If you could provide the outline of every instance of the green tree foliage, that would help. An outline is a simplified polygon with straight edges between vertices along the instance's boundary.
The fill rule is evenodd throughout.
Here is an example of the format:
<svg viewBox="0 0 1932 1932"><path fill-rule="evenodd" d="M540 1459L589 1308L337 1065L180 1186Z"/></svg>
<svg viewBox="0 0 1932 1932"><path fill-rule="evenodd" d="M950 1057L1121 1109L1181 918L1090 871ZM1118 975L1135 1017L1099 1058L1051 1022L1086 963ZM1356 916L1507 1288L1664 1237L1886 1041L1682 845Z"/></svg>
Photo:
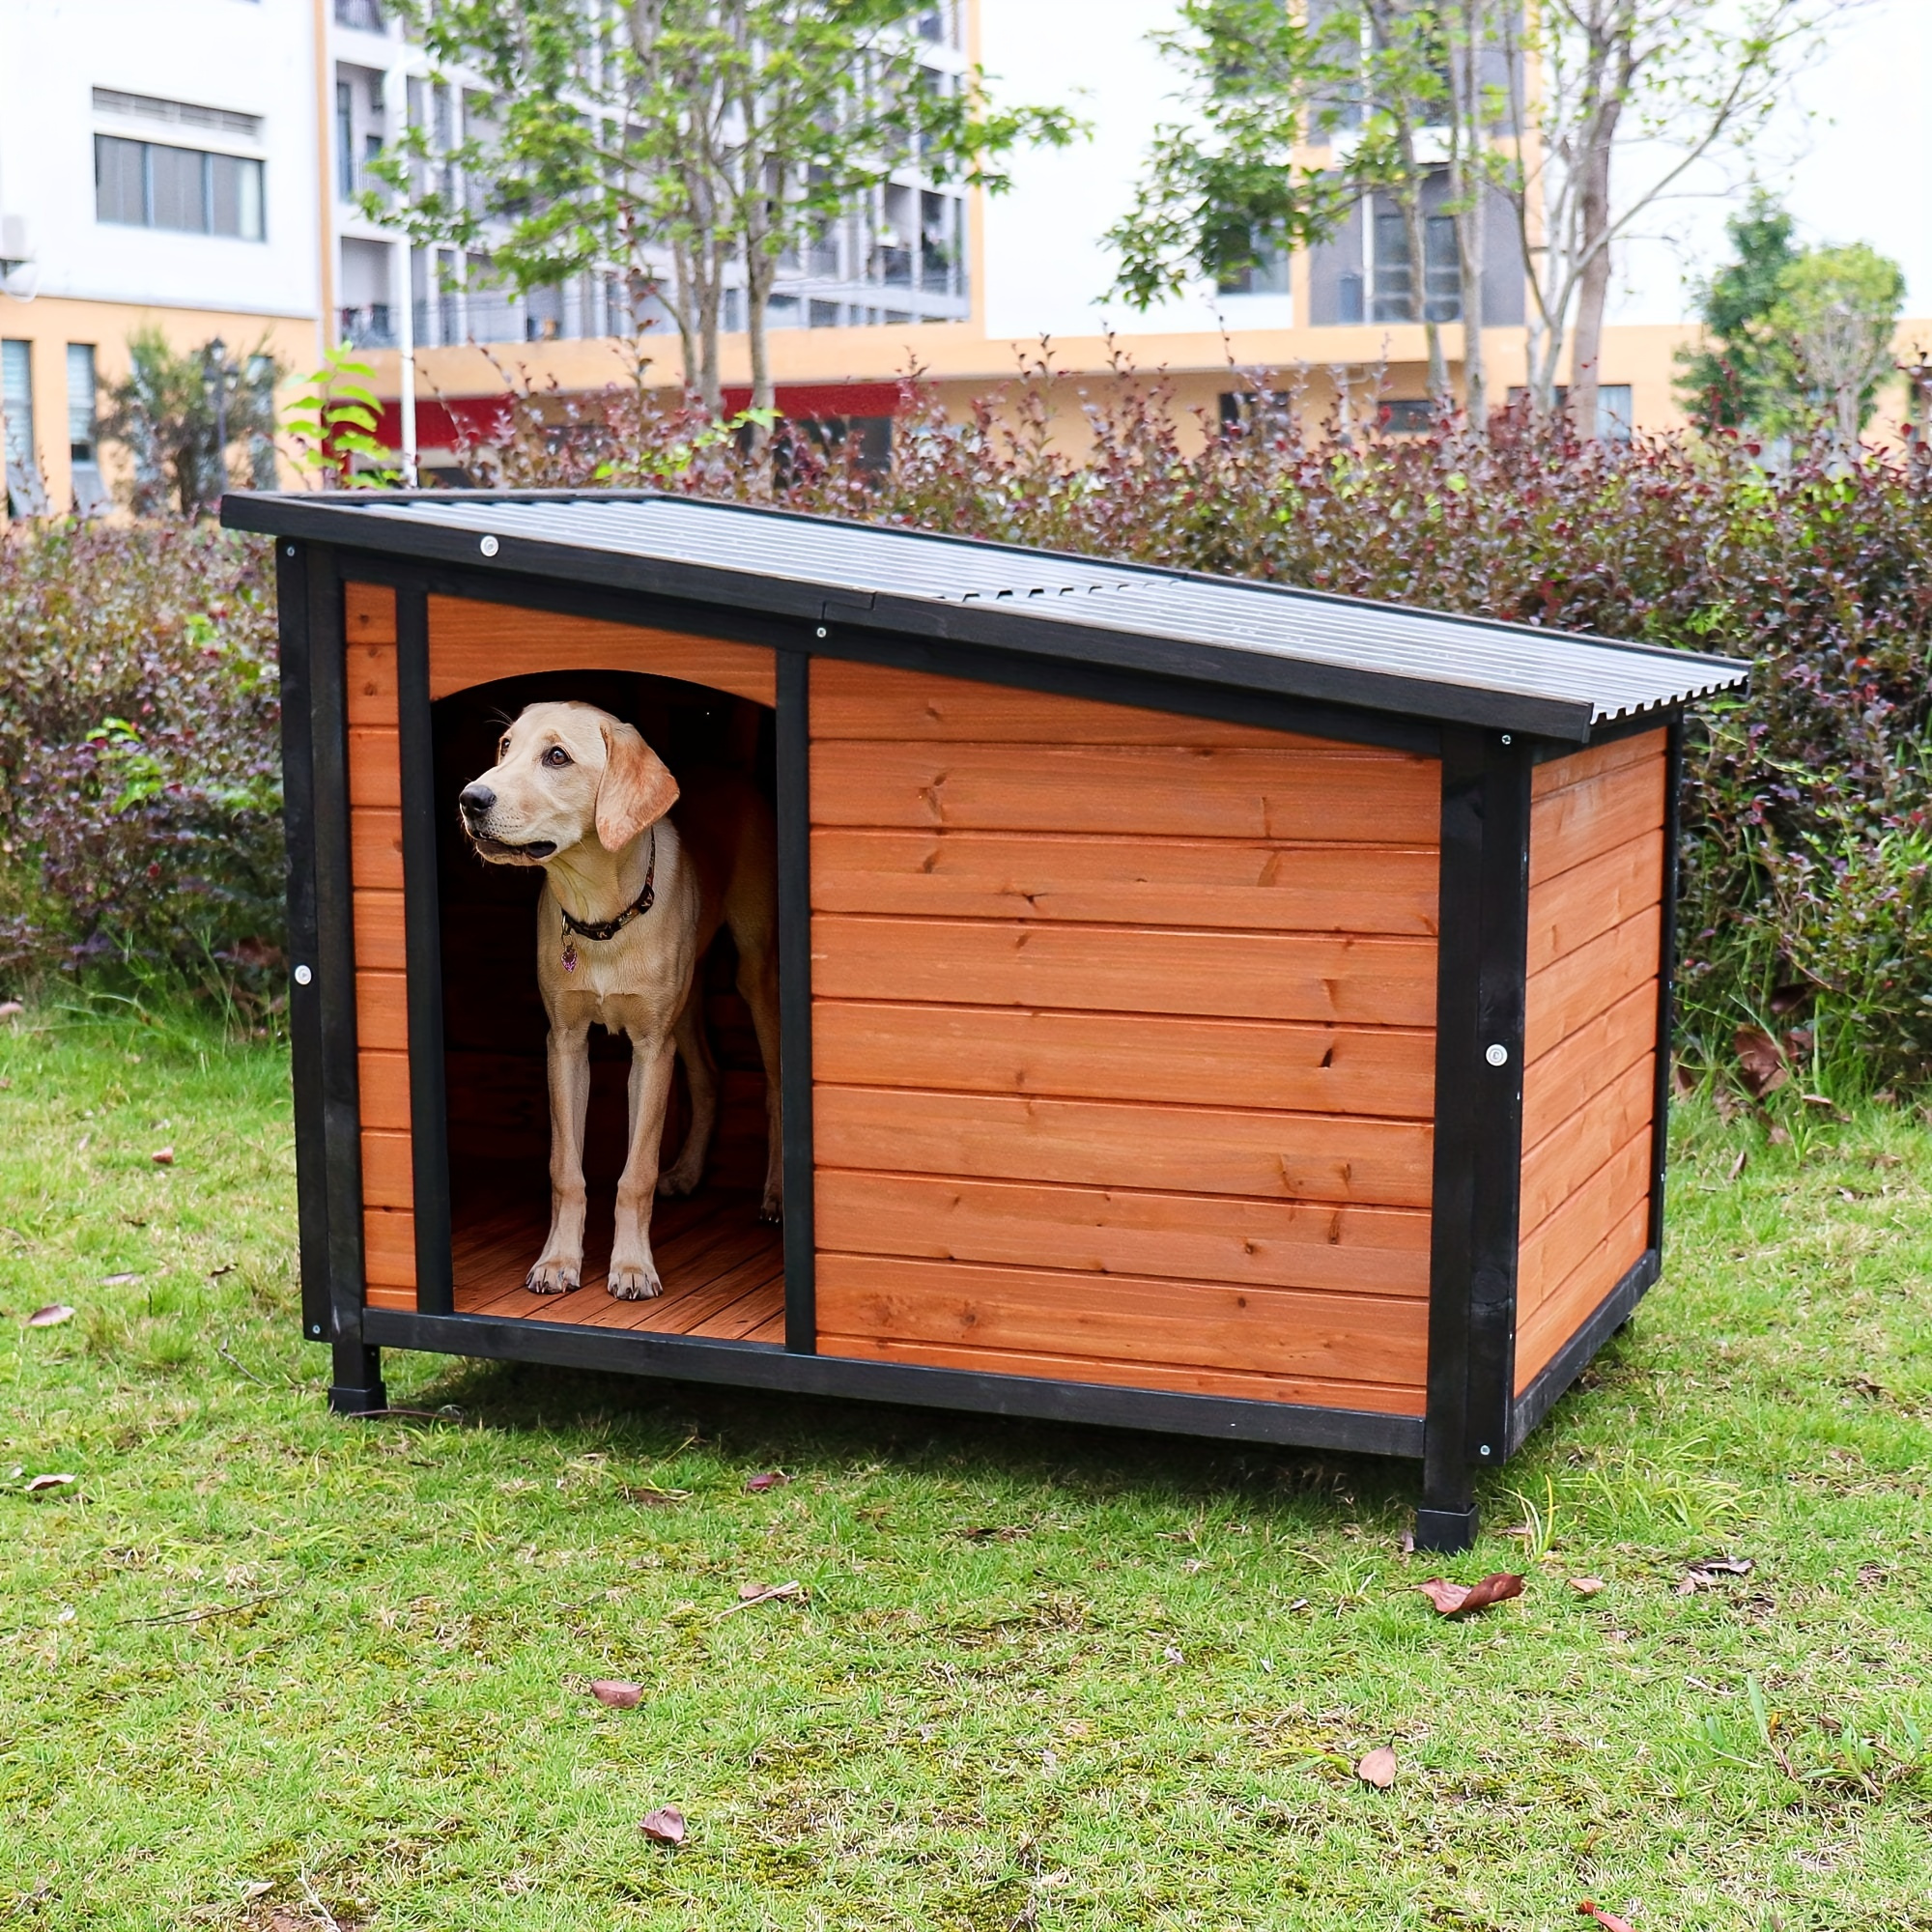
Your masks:
<svg viewBox="0 0 1932 1932"><path fill-rule="evenodd" d="M132 460L129 503L139 516L175 512L190 518L213 510L233 474L230 453L237 444L251 448L251 460L265 448L269 453L263 481L272 484L272 439L275 431L274 389L279 371L264 346L237 360L213 355L213 343L177 352L158 327L148 327L129 335L129 376L107 391L108 409L99 428L103 438L127 448ZM219 446L217 383L226 387L226 446Z"/></svg>
<svg viewBox="0 0 1932 1932"><path fill-rule="evenodd" d="M1894 368L1893 337L1906 295L1903 270L1864 244L1805 250L1794 244L1792 216L1762 194L1727 225L1735 255L1705 283L1698 306L1706 339L1694 350L1679 351L1679 395L1702 431L1747 430L1774 437L1822 436L1842 454L1854 448L1875 407L1879 388Z"/></svg>
<svg viewBox="0 0 1932 1932"><path fill-rule="evenodd" d="M1822 428L1842 454L1854 450L1875 406L1878 386L1895 368L1892 340L1903 305L1906 279L1899 266L1863 243L1809 251L1784 269L1771 320L1775 363L1785 379L1771 410L1771 426L1796 432L1814 426Z"/></svg>
<svg viewBox="0 0 1932 1932"><path fill-rule="evenodd" d="M1057 107L996 108L977 69L956 87L924 65L916 27L922 0L629 0L602 7L572 0L405 0L402 10L441 73L480 81L491 99L484 130L440 153L420 126L378 168L401 201L393 213L371 196L370 213L402 220L412 240L489 251L497 273L524 290L589 270L622 274L636 313L663 289L680 331L688 382L715 414L722 405L718 348L725 287L744 288L756 410L772 405L765 314L779 260L910 160L933 183L962 181L998 193L1009 184L999 163L1020 143L1070 141L1078 124Z"/></svg>
<svg viewBox="0 0 1932 1932"><path fill-rule="evenodd" d="M1734 255L1699 289L1698 313L1705 338L1697 348L1678 351L1678 394L1689 415L1703 433L1763 423L1771 393L1776 387L1771 317L1780 298L1781 279L1800 255L1793 242L1794 218L1761 190L1754 193L1747 210L1726 221Z"/></svg>

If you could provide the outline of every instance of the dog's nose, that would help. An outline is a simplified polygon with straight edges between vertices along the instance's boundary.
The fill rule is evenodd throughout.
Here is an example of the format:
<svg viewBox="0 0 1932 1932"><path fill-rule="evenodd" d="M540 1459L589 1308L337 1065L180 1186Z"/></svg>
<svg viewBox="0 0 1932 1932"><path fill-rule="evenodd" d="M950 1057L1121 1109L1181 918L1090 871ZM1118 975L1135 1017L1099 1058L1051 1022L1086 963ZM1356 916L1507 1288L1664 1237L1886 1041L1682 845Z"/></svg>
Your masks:
<svg viewBox="0 0 1932 1932"><path fill-rule="evenodd" d="M489 786L477 781L466 787L460 796L460 808L469 817L478 817L488 812L497 802L497 796Z"/></svg>

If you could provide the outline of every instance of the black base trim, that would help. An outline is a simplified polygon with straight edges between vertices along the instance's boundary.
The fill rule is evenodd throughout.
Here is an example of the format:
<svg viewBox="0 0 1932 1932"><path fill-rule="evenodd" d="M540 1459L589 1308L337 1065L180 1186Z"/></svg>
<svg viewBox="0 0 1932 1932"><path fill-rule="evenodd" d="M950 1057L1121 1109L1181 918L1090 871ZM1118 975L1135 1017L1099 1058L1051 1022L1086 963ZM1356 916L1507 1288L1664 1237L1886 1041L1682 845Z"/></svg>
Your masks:
<svg viewBox="0 0 1932 1932"><path fill-rule="evenodd" d="M333 1384L328 1393L328 1406L332 1413L346 1416L362 1415L386 1408L388 1405L384 1382L379 1379L370 1384L355 1385Z"/></svg>
<svg viewBox="0 0 1932 1932"><path fill-rule="evenodd" d="M772 1345L643 1334L525 1319L429 1315L371 1308L364 1313L363 1337L369 1345L764 1389L1136 1429L1187 1435L1411 1458L1422 1454L1422 1420L1375 1413L795 1353Z"/></svg>
<svg viewBox="0 0 1932 1932"><path fill-rule="evenodd" d="M1603 1346L1629 1318L1647 1290L1661 1277L1661 1256L1655 1248L1647 1250L1597 1307L1570 1340L1515 1403L1511 1414L1509 1453L1515 1453Z"/></svg>
<svg viewBox="0 0 1932 1932"><path fill-rule="evenodd" d="M1478 1510L1472 1504L1463 1510L1447 1510L1419 1507L1416 1513L1413 1534L1414 1548L1419 1552L1450 1554L1462 1553L1473 1546L1478 1532Z"/></svg>

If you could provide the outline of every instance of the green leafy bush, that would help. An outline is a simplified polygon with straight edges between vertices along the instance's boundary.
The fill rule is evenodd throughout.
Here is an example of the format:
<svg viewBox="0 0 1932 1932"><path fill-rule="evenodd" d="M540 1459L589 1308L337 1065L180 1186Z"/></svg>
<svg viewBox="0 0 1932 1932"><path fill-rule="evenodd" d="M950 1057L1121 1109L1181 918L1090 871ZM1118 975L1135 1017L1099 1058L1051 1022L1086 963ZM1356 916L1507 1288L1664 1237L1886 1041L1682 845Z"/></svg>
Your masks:
<svg viewBox="0 0 1932 1932"><path fill-rule="evenodd" d="M1400 438L1364 421L1315 422L1297 397L1245 384L1232 422L1188 420L1159 382L1130 380L1081 405L1091 439L1083 456L1067 453L1059 382L1038 366L1009 394L950 423L916 380L907 382L889 471L877 475L796 426L782 425L756 457L696 411L661 408L636 384L587 397L512 389L489 446L464 452L477 480L513 487L633 484L1233 575L1721 653L1753 662L1751 696L1697 713L1690 731L1681 900L1685 1046L1692 1060L1727 1061L1735 1030L1797 1011L1840 1088L1932 1078L1932 779L1927 662L1932 637L1932 468L1921 449L1800 460L1772 474L1743 438L1641 439L1627 447L1577 440L1567 427L1505 413L1480 438L1453 419ZM243 977L279 931L271 617L265 551L211 532L154 526L112 531L56 528L0 547L0 971L111 955L167 960L207 979Z"/></svg>
<svg viewBox="0 0 1932 1932"><path fill-rule="evenodd" d="M270 1002L284 912L273 583L268 547L205 526L170 522L126 526L58 523L0 539L0 975L7 982L99 963L185 979L254 1004Z"/></svg>

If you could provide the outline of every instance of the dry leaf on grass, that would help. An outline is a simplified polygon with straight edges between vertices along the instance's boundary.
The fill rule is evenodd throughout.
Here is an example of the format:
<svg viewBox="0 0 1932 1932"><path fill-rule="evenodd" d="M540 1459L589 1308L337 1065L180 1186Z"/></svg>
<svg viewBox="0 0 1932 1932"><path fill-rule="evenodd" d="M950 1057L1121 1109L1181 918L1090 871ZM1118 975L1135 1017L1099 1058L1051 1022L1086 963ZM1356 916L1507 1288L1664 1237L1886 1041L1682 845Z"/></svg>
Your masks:
<svg viewBox="0 0 1932 1932"><path fill-rule="evenodd" d="M1583 1577L1568 1578L1570 1587L1580 1596L1587 1598L1601 1593L1606 1586L1604 1579L1593 1577Z"/></svg>
<svg viewBox="0 0 1932 1932"><path fill-rule="evenodd" d="M76 1476L71 1473L45 1473L34 1477L25 1484L27 1493L36 1493L58 1488L71 1485L77 1481Z"/></svg>
<svg viewBox="0 0 1932 1932"><path fill-rule="evenodd" d="M592 1680L589 1686L590 1693L601 1703L611 1708L624 1709L635 1708L642 1699L644 1692L641 1685L622 1680Z"/></svg>
<svg viewBox="0 0 1932 1932"><path fill-rule="evenodd" d="M1492 1573L1472 1586L1463 1586L1438 1577L1429 1579L1417 1587L1443 1616L1460 1616L1483 1610L1497 1603L1520 1596L1523 1590L1523 1577L1513 1573Z"/></svg>
<svg viewBox="0 0 1932 1932"><path fill-rule="evenodd" d="M175 1158L174 1151L171 1146L152 1151L150 1158L155 1164L162 1166L172 1166Z"/></svg>
<svg viewBox="0 0 1932 1932"><path fill-rule="evenodd" d="M1586 1898L1577 1906L1577 1915L1591 1918L1611 1932L1634 1932L1634 1928L1628 1919L1606 1910Z"/></svg>
<svg viewBox="0 0 1932 1932"><path fill-rule="evenodd" d="M1397 1773L1397 1757L1392 1747L1382 1747L1367 1753L1355 1766L1355 1775L1358 1779L1378 1789L1386 1790L1392 1786Z"/></svg>
<svg viewBox="0 0 1932 1932"><path fill-rule="evenodd" d="M639 1829L648 1837L657 1842L670 1846L682 1845L686 1836L686 1820L680 1809L674 1805L664 1805L646 1814L639 1822Z"/></svg>
<svg viewBox="0 0 1932 1932"><path fill-rule="evenodd" d="M626 1501L642 1507L663 1508L675 1507L688 1498L690 1492L685 1491L665 1491L649 1486L628 1486L620 1488L618 1494Z"/></svg>
<svg viewBox="0 0 1932 1932"><path fill-rule="evenodd" d="M1729 1179L1735 1183L1743 1175L1748 1162L1748 1149L1740 1149L1729 1171Z"/></svg>
<svg viewBox="0 0 1932 1932"><path fill-rule="evenodd" d="M1738 1059L1740 1083L1753 1099L1762 1100L1787 1083L1790 1072L1783 1047L1762 1029L1741 1026L1735 1031L1733 1043Z"/></svg>
<svg viewBox="0 0 1932 1932"><path fill-rule="evenodd" d="M30 1327L49 1327L62 1324L73 1319L75 1309L65 1304L54 1303L44 1306L35 1311L28 1317L26 1325Z"/></svg>
<svg viewBox="0 0 1932 1932"><path fill-rule="evenodd" d="M789 1483L790 1479L782 1470L773 1470L751 1475L745 1481L743 1487L747 1492L763 1492Z"/></svg>
<svg viewBox="0 0 1932 1932"><path fill-rule="evenodd" d="M738 1591L739 1602L719 1613L721 1618L757 1604L787 1598L801 1598L806 1594L803 1586L797 1579L775 1584L749 1582L740 1585Z"/></svg>
<svg viewBox="0 0 1932 1932"><path fill-rule="evenodd" d="M1684 1597L1691 1596L1699 1590L1716 1587L1723 1578L1747 1577L1754 1570L1753 1560L1719 1556L1700 1560L1689 1566L1683 1577L1676 1586L1675 1594Z"/></svg>
<svg viewBox="0 0 1932 1932"><path fill-rule="evenodd" d="M102 1285L123 1285L138 1281L142 1278L138 1272L122 1271L100 1278Z"/></svg>

